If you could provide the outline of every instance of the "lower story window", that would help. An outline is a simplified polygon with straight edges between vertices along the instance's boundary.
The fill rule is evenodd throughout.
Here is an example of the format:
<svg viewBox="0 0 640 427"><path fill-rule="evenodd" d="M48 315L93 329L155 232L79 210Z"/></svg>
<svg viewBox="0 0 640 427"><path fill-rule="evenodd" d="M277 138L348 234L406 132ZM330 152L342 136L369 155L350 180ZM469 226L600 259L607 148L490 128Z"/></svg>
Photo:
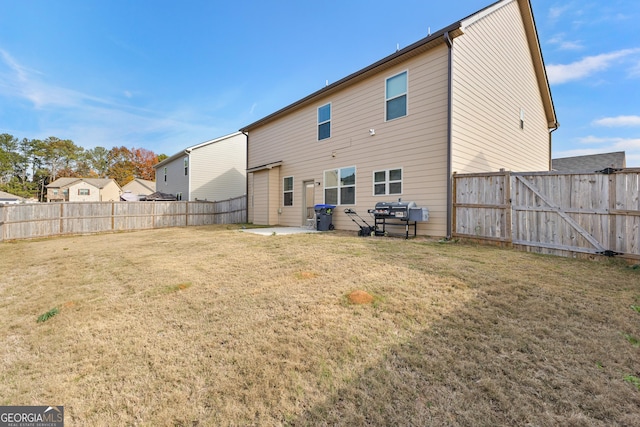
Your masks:
<svg viewBox="0 0 640 427"><path fill-rule="evenodd" d="M375 171L373 175L374 187L374 195L393 195L402 194L402 169L398 168L396 169L392 169L377 171Z"/></svg>
<svg viewBox="0 0 640 427"><path fill-rule="evenodd" d="M178 192L176 195L176 200L181 201L182 199L182 192Z"/></svg>
<svg viewBox="0 0 640 427"><path fill-rule="evenodd" d="M324 199L326 204L341 205L355 204L356 176L356 166L324 171Z"/></svg>
<svg viewBox="0 0 640 427"><path fill-rule="evenodd" d="M283 180L283 202L284 206L293 206L293 177L285 177Z"/></svg>
<svg viewBox="0 0 640 427"><path fill-rule="evenodd" d="M89 196L90 194L90 190L88 189L78 189L78 195L85 196Z"/></svg>

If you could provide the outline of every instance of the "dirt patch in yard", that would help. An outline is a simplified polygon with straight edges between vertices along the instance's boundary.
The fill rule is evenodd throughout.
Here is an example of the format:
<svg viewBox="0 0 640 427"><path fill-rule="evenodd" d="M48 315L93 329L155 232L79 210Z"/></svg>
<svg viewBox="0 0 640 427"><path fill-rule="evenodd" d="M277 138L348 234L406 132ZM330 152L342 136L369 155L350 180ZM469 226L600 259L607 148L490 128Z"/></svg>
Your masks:
<svg viewBox="0 0 640 427"><path fill-rule="evenodd" d="M355 304L368 304L374 301L374 297L368 293L361 290L357 290L349 293L347 297L350 303Z"/></svg>

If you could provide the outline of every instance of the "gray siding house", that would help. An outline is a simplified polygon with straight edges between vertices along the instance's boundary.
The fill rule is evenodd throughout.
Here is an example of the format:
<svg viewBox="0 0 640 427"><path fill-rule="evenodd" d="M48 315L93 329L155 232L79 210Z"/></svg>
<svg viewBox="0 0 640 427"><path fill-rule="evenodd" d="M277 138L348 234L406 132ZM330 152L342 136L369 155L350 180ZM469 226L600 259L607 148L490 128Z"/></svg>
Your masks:
<svg viewBox="0 0 640 427"><path fill-rule="evenodd" d="M194 201L199 200L217 201L246 195L246 137L241 131L199 144L187 148L175 154L154 166L156 174L156 191L175 195L178 200Z"/></svg>

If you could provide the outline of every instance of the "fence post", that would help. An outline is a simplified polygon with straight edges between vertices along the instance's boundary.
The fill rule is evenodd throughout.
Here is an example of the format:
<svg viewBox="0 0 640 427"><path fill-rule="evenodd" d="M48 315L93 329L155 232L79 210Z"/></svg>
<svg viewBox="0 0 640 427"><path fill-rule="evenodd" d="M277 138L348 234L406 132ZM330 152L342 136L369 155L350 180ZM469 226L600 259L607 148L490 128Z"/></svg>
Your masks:
<svg viewBox="0 0 640 427"><path fill-rule="evenodd" d="M504 179L505 179L504 186L505 184L505 197L504 204L507 205L506 212L506 224L507 230L505 230L505 237L509 243L513 243L513 225L512 221L513 213L513 206L511 198L512 188L511 171L505 171Z"/></svg>
<svg viewBox="0 0 640 427"><path fill-rule="evenodd" d="M608 208L609 210L608 215L608 219L605 223L609 228L609 250L616 252L618 248L617 237L617 215L613 213L617 207L616 205L617 201L617 182L619 176L617 172L609 175Z"/></svg>
<svg viewBox="0 0 640 427"><path fill-rule="evenodd" d="M64 203L60 203L59 223L60 232L59 230L59 232L61 236L64 232L64 222L63 218L64 214Z"/></svg>
<svg viewBox="0 0 640 427"><path fill-rule="evenodd" d="M451 228L452 232L450 237L457 233L457 210L456 206L457 202L457 172L453 171L452 182L453 180L452 187L452 203L451 207L449 207L452 211L452 217L451 222L452 220Z"/></svg>
<svg viewBox="0 0 640 427"><path fill-rule="evenodd" d="M1 205L0 206L0 213L1 211L0 218L0 242L4 241L5 237L4 226L6 219L6 212L5 205L3 204Z"/></svg>

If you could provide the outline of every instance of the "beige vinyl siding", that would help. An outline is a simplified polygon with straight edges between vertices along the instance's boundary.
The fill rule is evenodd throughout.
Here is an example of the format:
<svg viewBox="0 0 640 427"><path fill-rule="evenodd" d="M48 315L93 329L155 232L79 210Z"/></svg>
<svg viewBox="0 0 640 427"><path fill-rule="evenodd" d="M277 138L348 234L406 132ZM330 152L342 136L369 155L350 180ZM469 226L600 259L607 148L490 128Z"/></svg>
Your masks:
<svg viewBox="0 0 640 427"><path fill-rule="evenodd" d="M190 182L189 186L190 190L189 200L206 200L210 201L223 200L240 196L246 193L246 138L244 134L238 133L232 136L193 149L190 154L190 163L189 168Z"/></svg>
<svg viewBox="0 0 640 427"><path fill-rule="evenodd" d="M139 179L136 179L126 184L122 187L122 191L125 192L129 191L133 194L140 195L148 195L156 191L155 190L156 182L144 180L142 183Z"/></svg>
<svg viewBox="0 0 640 427"><path fill-rule="evenodd" d="M464 34L454 40L453 119L453 140L452 163L453 171L460 173L495 171L501 168L516 171L548 170L550 153L548 125L522 18L517 1L513 1L464 28ZM520 129L520 108L525 112L524 130Z"/></svg>
<svg viewBox="0 0 640 427"><path fill-rule="evenodd" d="M261 225L269 225L269 220L268 209L269 205L268 194L269 175L268 171L260 171L252 174L252 189L253 193L250 202L251 207L250 212L251 216L251 220L254 224Z"/></svg>
<svg viewBox="0 0 640 427"><path fill-rule="evenodd" d="M250 193L249 204L250 206L249 213L252 223L259 225L279 225L279 193L281 186L279 183L280 178L279 171L280 168L276 168L258 171L252 173Z"/></svg>
<svg viewBox="0 0 640 427"><path fill-rule="evenodd" d="M267 171L269 176L268 180L269 208L268 206L269 217L269 224L277 225L280 224L279 211L281 204L279 201L281 194L281 183L280 168L276 167Z"/></svg>
<svg viewBox="0 0 640 427"><path fill-rule="evenodd" d="M321 204L324 200L323 174L324 170L356 166L356 205L339 206L334 213L333 221L337 228L356 230L357 226L343 212L346 207L354 209L362 216L368 219L367 209L371 209L378 201L396 201L398 196L373 196L373 171L399 167L403 168L403 200L415 202L430 209L430 222L419 225L421 234L444 235L446 231L447 68L448 48L443 44L331 95L320 98L276 120L250 130L249 145L249 168L280 161L283 165L275 169L279 174L276 198L269 200L281 210L278 223L283 225L298 226L303 224L302 194L304 181L315 180L315 202ZM408 116L385 122L385 79L403 71L408 71ZM330 102L332 106L331 125L331 138L317 142L317 108ZM294 206L284 208L282 197L282 178L286 176L294 176ZM258 200L260 189L254 184L254 200ZM254 222L258 215L258 205L254 204ZM375 136L370 136L369 129L375 129Z"/></svg>
<svg viewBox="0 0 640 427"><path fill-rule="evenodd" d="M106 184L100 191L100 201L119 201L120 199L121 190L115 181L113 181Z"/></svg>
<svg viewBox="0 0 640 427"><path fill-rule="evenodd" d="M254 218L254 202L253 198L255 193L254 192L254 173L247 173L247 189L248 193L247 204L247 223L255 223Z"/></svg>
<svg viewBox="0 0 640 427"><path fill-rule="evenodd" d="M68 187L69 193L69 201L76 202L94 202L101 201L100 196L100 189L84 181L80 181ZM90 194L86 195L79 195L80 190L88 190Z"/></svg>

